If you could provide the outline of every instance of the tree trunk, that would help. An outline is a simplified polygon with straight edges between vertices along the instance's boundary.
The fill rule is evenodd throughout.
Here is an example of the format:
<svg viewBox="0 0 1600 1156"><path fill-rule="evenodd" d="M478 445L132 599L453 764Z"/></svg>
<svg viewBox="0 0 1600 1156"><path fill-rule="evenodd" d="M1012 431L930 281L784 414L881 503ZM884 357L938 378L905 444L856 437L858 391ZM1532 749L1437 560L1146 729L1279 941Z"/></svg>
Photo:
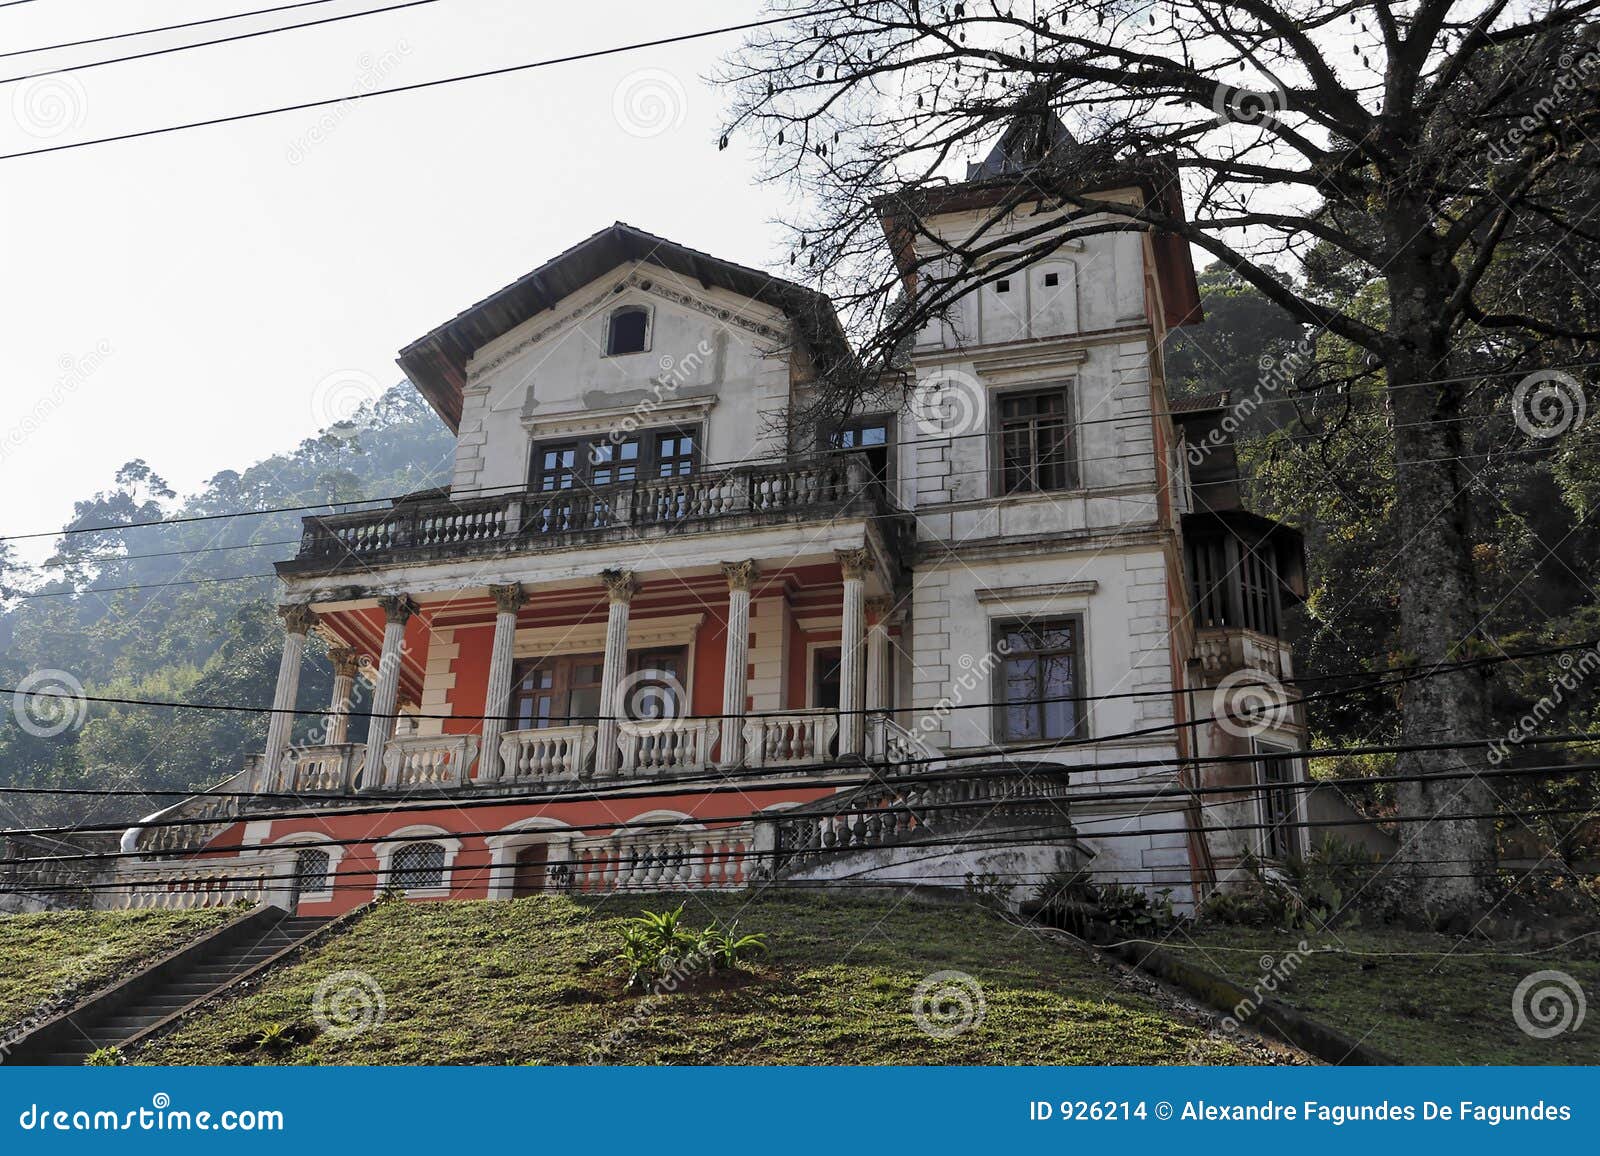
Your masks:
<svg viewBox="0 0 1600 1156"><path fill-rule="evenodd" d="M1439 302L1448 299L1449 278L1430 266L1426 252L1406 257L1389 270L1391 352L1385 361L1395 430L1396 495L1400 548L1400 645L1407 658L1423 669L1471 656L1460 647L1479 627L1478 600L1469 526L1471 474L1462 458L1466 438L1459 385L1425 383L1449 376L1449 339L1439 316ZM1494 865L1494 822L1481 816L1493 811L1494 794L1484 778L1400 783L1397 794L1399 813L1428 819L1400 824L1397 869L1408 915L1429 925L1466 930L1487 912L1486 890ZM1476 739L1488 733L1485 675L1474 667L1401 684L1401 743L1413 744ZM1398 762L1399 773L1424 775L1467 770L1488 771L1487 753L1479 748L1402 753ZM1419 236L1431 241L1429 226L1400 225L1413 248Z"/></svg>

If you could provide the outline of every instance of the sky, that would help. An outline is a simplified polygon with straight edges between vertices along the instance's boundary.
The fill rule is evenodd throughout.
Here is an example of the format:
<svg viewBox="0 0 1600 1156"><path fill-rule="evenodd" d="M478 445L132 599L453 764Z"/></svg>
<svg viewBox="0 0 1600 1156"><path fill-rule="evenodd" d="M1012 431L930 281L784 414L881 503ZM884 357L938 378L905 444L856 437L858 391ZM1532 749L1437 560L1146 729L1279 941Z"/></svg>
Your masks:
<svg viewBox="0 0 1600 1156"><path fill-rule="evenodd" d="M752 153L736 139L726 152L715 147L728 97L706 78L740 39L736 34L238 123L0 161L0 536L53 529L70 517L73 501L109 487L118 465L140 456L182 494L216 474L291 447L402 377L393 359L403 344L616 219L746 264L775 267L787 253L774 218L792 214L784 189L759 184ZM0 56L0 154L404 84L736 23L760 16L758 0L682 3L440 0L397 11L147 59L10 81L81 62L400 2L393 0L340 0L244 21L46 53ZM0 9L0 53L291 2L287 0L34 0Z"/></svg>

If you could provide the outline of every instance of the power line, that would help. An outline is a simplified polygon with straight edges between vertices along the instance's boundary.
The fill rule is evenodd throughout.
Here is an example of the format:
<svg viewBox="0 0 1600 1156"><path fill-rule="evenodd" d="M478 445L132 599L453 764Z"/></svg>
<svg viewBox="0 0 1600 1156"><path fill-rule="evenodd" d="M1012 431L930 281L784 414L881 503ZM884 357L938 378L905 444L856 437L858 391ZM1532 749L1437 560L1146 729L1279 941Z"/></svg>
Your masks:
<svg viewBox="0 0 1600 1156"><path fill-rule="evenodd" d="M107 532L282 513L308 512L333 507L367 506L376 503L415 500L415 494L405 493L360 498L332 499L324 502L119 523L0 535L0 542ZM603 492L603 488L584 485L557 491L536 490L525 482L450 491L449 499L523 493L540 500L559 501L563 496ZM993 437L990 429L896 439L889 449ZM1421 464L1548 452L1555 443L1518 450L1502 450L1473 454L1417 459L1406 464ZM1088 425L1184 417L1183 412L1154 412L1125 416L1077 419L1069 424L1074 428ZM858 447L820 447L809 456L816 458L856 455L863 451ZM751 467L747 458L729 461L697 463L697 471L707 472L725 468ZM1120 460L1144 455L1116 454L1076 459L1078 464ZM1250 479L1242 478L1188 483L1192 487L1242 484ZM1469 418L1435 419L1406 425L1447 424ZM993 470L965 470L949 476L988 475ZM1289 435L1295 440L1315 439L1321 434ZM1292 399L1278 397L1262 404L1287 402ZM1600 366L1600 361L1564 367ZM1436 382L1416 382L1413 386L1431 385ZM697 475L677 480L692 482Z"/></svg>
<svg viewBox="0 0 1600 1156"><path fill-rule="evenodd" d="M1476 667L1596 648L1600 639L1587 640L1436 663L1421 669L1405 667L1277 679L1280 685L1310 684L1345 679L1364 680L1359 685L1283 701L1268 709L1273 713L1288 707L1350 693L1360 693ZM250 705L187 702L89 694L48 689L26 690L15 687L0 687L0 694L116 705L278 715L327 716L330 708L266 707ZM1166 697L1204 691L1208 688L1175 687L1167 690L1131 691L1092 695L1051 696L1027 700L1031 703L1076 703ZM919 711L915 708L839 708L831 712L842 716L910 713L928 715L958 710L987 709L1009 705L1005 699L950 703L941 708ZM487 714L351 711L349 716L358 718L477 721L508 718L506 713ZM791 710L708 712L669 717L704 721L788 716ZM550 722L595 723L603 721L650 722L655 720L595 715L545 715ZM1139 731L1084 739L1096 743L1152 732ZM1249 715L1228 715L1242 719L1259 712L1251 711Z"/></svg>
<svg viewBox="0 0 1600 1156"><path fill-rule="evenodd" d="M1239 805L1278 791L1308 791L1327 786L1453 781L1483 777L1472 769L1438 773L1289 781L1273 784L1189 786L1071 791L1071 772L1080 768L1063 765L1021 773L1021 779L1060 777L1065 792L1053 795L1023 794L944 802L834 807L809 815L804 808L829 803L829 796L800 805L792 814L799 818L931 813L1021 804L1058 805L1067 816L1076 808L1107 803L1172 803L1166 810L1181 810L1211 796L1228 796L1218 802L1200 802L1201 812ZM0 837L29 838L120 834L134 826L142 830L170 830L251 822L340 819L356 816L405 814L460 802L459 797L441 796L423 803L400 796L359 796L375 800L367 805L347 808L249 812L217 817L158 818L104 825L0 830ZM869 774L846 780L837 778L813 785L819 788L880 788L893 794L941 783L1016 779L1020 773L1006 767L898 775ZM630 830L678 829L687 824L737 824L758 816L755 811L633 821L614 818L569 826L563 830L626 832ZM236 844L198 848L92 852L0 859L0 864L156 857L165 854L220 854L246 851L274 844ZM569 791L472 798L472 807L547 806L598 801L598 791ZM1494 772L1496 778L1552 778L1571 774L1600 772L1600 761L1511 768ZM714 796L791 789L804 785L769 778L768 782L752 785L702 776L702 794ZM639 801L684 794L686 783L668 785L652 780L643 791L616 785L603 797L610 801ZM255 797L307 801L337 801L351 796L277 793ZM1329 820L1324 826L1381 825L1400 820L1379 816L1371 818ZM1135 819L1164 810L1148 807L1133 815L1091 815L1085 821ZM336 846L388 841L384 835L328 840ZM502 830L457 829L454 836L505 834L522 829L513 827ZM1540 812L1510 809L1496 813L1503 818ZM1227 823L1195 830L1226 831L1238 825ZM383 806L384 800L413 803L406 807ZM248 797L241 793L226 793L215 797Z"/></svg>
<svg viewBox="0 0 1600 1156"><path fill-rule="evenodd" d="M113 135L0 155L0 161L47 154L121 141L146 138L199 128L246 121L279 114L345 104L378 97L428 89L461 82L514 74L541 68L599 58L650 48L660 47L788 22L796 17L791 14L589 51L388 88L344 94L340 96ZM844 5L804 14L813 17L844 10Z"/></svg>
<svg viewBox="0 0 1600 1156"><path fill-rule="evenodd" d="M53 51L189 28L331 3L335 0L300 0L300 2L228 15L213 17L144 29L34 47L0 52L0 59L27 54Z"/></svg>
<svg viewBox="0 0 1600 1156"><path fill-rule="evenodd" d="M782 778L793 769L749 767L537 792L459 795L344 795L280 792L271 796L316 801L351 801L355 804L338 808L256 812L227 816L160 818L164 811L140 820L126 820L111 824L9 829L0 834L35 837L122 833L131 827L162 829L211 826L220 823L376 815L432 810L443 805L460 812L525 803L541 805L608 800L634 800L680 795L687 791L710 795L790 788L800 784ZM895 761L865 759L815 764L802 769L810 773L836 769L854 773L820 780L813 785L834 789L876 786L885 788L926 786L938 782L1060 776L1068 780L1083 767L1064 763L1015 763L1017 755L1032 752L1007 749ZM1346 748L1308 748L1281 752L1275 757L1304 758L1368 754L1454 751L1491 745L1496 739L1398 744ZM1093 770L1155 769L1176 771L1181 767L1261 762L1267 756L1254 752L1236 755L1199 755L1152 759L1096 760ZM1523 745L1600 744L1600 736L1581 733L1528 737ZM1465 767L1456 771L1384 777L1385 782L1469 779L1484 773ZM1597 769L1591 763L1577 763L1528 770L1553 776ZM1207 787L1183 785L1169 794L1181 806L1194 794L1229 793ZM1232 787L1233 792L1249 797L1269 788L1253 785ZM953 764L978 758L1001 765L975 768ZM1283 783L1283 788L1310 789L1323 780ZM1085 803L1110 795L1106 792L1077 792ZM931 763L945 763L944 769L906 770ZM30 788L8 788L6 794L26 794ZM199 791L190 797L205 798L211 793ZM494 791L494 784L484 784L483 792ZM212 796L220 799L236 796L229 793Z"/></svg>
<svg viewBox="0 0 1600 1156"><path fill-rule="evenodd" d="M111 64L123 63L260 37L288 31L329 24L438 2L438 0L404 0L384 7L331 16L298 23L251 31L213 39L140 52L117 57L46 69L35 72L0 78L0 84L8 84L56 74L85 70ZM143 33L131 33L123 35L143 35ZM237 17L222 17L217 19L233 19Z"/></svg>

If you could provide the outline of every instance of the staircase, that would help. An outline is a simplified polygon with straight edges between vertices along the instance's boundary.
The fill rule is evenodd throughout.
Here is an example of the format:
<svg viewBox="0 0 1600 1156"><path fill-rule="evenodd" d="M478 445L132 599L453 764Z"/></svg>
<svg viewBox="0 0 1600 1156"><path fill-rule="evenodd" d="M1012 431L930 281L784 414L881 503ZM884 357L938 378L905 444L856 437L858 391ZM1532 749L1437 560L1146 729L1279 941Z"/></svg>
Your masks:
<svg viewBox="0 0 1600 1156"><path fill-rule="evenodd" d="M100 1047L124 1047L178 1013L229 988L251 970L301 942L329 920L324 917L299 917L287 916L235 939L222 941L212 950L196 954L129 998L104 1007L88 1006L68 1017L68 1029L52 1033L49 1050L24 1058L20 1051L9 1061L48 1065L81 1065L88 1054Z"/></svg>

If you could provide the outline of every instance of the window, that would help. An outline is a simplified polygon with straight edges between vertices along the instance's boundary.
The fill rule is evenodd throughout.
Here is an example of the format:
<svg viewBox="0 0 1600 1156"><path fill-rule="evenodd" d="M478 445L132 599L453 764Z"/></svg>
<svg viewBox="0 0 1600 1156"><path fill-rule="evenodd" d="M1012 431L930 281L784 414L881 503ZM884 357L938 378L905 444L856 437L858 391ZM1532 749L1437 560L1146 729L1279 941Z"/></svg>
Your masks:
<svg viewBox="0 0 1600 1156"><path fill-rule="evenodd" d="M1204 628L1242 628L1277 637L1281 629L1280 583L1269 543L1248 541L1238 536L1221 537L1194 535L1186 543L1196 624Z"/></svg>
<svg viewBox="0 0 1600 1156"><path fill-rule="evenodd" d="M524 730L573 725L593 725L598 716L603 675L603 654L582 654L543 658L520 663L514 669L509 717L512 730ZM633 718L681 717L687 712L685 675L687 666L684 648L633 652L629 657L630 684L621 710Z"/></svg>
<svg viewBox="0 0 1600 1156"><path fill-rule="evenodd" d="M1269 858L1284 859L1299 855L1301 851L1295 792L1289 785L1296 781L1294 761L1280 748L1257 742L1254 749L1261 757L1255 763L1257 779L1261 789L1261 822L1265 825L1262 841L1262 853Z"/></svg>
<svg viewBox="0 0 1600 1156"><path fill-rule="evenodd" d="M999 485L1002 493L1033 492L1068 489L1075 483L1068 395L1064 388L1048 391L999 395L998 399Z"/></svg>
<svg viewBox="0 0 1600 1156"><path fill-rule="evenodd" d="M1004 624L995 629L995 649L1001 656L997 713L998 731L1003 741L1021 742L1079 737L1086 733L1084 704L1074 700L1081 697L1081 619L1075 617Z"/></svg>
<svg viewBox="0 0 1600 1156"><path fill-rule="evenodd" d="M891 453L890 420L885 414L852 419L838 428L828 440L831 448L860 453L865 457L874 477L881 482L886 482L890 476Z"/></svg>
<svg viewBox="0 0 1600 1156"><path fill-rule="evenodd" d="M302 895L331 891L331 859L328 851L318 848L306 848L298 851L295 858L294 879L296 892Z"/></svg>
<svg viewBox="0 0 1600 1156"><path fill-rule="evenodd" d="M653 460L655 477L662 478L689 476L694 472L698 431L691 429L681 429L655 435Z"/></svg>
<svg viewBox="0 0 1600 1156"><path fill-rule="evenodd" d="M1010 283L1009 279L999 279L996 283L996 293L1008 293L1010 289Z"/></svg>
<svg viewBox="0 0 1600 1156"><path fill-rule="evenodd" d="M434 842L408 843L396 849L391 860L391 872L390 885L401 890L435 890L444 888L446 853L443 846Z"/></svg>
<svg viewBox="0 0 1600 1156"><path fill-rule="evenodd" d="M530 488L549 497L529 515L527 526L536 534L603 528L613 524L613 495L601 493L578 497L576 492L626 485L651 478L688 477L697 468L698 426L620 439L605 433L568 441L539 443L533 447L530 470ZM655 494L660 509L642 507L643 516L665 521L683 517L690 502L685 495Z"/></svg>
<svg viewBox="0 0 1600 1156"><path fill-rule="evenodd" d="M1059 274L1054 272L1044 273L1043 284L1047 287L1057 287L1059 282Z"/></svg>
<svg viewBox="0 0 1600 1156"><path fill-rule="evenodd" d="M835 710L840 707L842 699L841 664L841 649L836 646L814 650L812 658L812 706L818 709Z"/></svg>
<svg viewBox="0 0 1600 1156"><path fill-rule="evenodd" d="M643 307L631 306L617 309L609 317L607 333L606 354L612 356L644 352L648 347L649 311Z"/></svg>

